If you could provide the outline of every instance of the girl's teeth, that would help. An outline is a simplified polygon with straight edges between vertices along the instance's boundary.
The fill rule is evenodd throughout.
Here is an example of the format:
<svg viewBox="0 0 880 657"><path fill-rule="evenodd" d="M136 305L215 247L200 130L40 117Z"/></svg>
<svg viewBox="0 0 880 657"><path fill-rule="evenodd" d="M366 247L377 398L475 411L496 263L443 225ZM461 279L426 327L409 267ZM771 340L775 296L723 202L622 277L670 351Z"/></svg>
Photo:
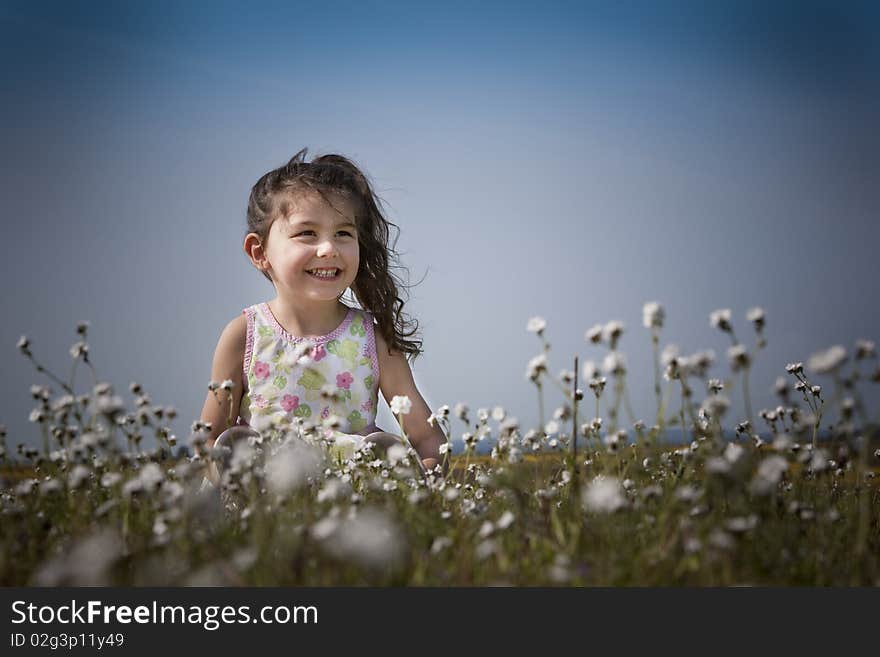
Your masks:
<svg viewBox="0 0 880 657"><path fill-rule="evenodd" d="M332 278L336 276L338 270L333 269L335 270L327 271L320 272L315 270L308 272L315 276L323 278Z"/></svg>

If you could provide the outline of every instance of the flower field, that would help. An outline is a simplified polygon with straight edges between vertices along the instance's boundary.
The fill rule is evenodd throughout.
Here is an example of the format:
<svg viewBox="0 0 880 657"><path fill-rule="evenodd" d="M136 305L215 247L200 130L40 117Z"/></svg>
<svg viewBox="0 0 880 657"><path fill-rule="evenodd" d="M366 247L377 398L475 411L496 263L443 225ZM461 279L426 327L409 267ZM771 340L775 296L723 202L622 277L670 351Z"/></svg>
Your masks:
<svg viewBox="0 0 880 657"><path fill-rule="evenodd" d="M0 454L0 584L37 586L84 585L164 586L169 585L589 586L880 585L880 506L878 422L863 400L880 379L874 343L862 339L850 348L838 345L798 363L780 364L775 409L751 409L749 372L766 343L764 310L753 308L746 318L754 337L751 347L738 340L730 310L712 312L710 327L729 336L731 344L723 364L710 351L687 355L659 344L665 315L659 303L644 307L643 325L653 345L656 416L639 420L630 409L622 322L609 322L586 330L585 341L607 351L601 363L583 362L552 377L546 321L535 316L526 324L542 347L526 366L526 380L535 387L540 426L527 429L503 407L471 410L464 402L439 408L431 417L461 449L445 451L446 466L424 474L405 438L384 450L364 443L329 444L322 431L336 419L294 422L294 432L247 438L228 448L207 448L203 424L195 423L191 435L179 442L167 426L175 409L156 405L139 385L131 384L132 407L90 367L87 323L79 324L69 381L44 369L24 336L17 347L51 383L33 386L31 419L42 435L42 449L10 444L4 430ZM221 466L221 487L206 484L203 474L209 460ZM732 390L743 396L746 417L729 420ZM92 381L86 394L75 390L76 369L89 368ZM226 402L229 386L211 382L219 404ZM563 401L551 410L544 407L549 388ZM409 404L397 398L394 409L403 420ZM679 445L667 442L670 430L683 438ZM477 454L478 445L492 444L490 454Z"/></svg>

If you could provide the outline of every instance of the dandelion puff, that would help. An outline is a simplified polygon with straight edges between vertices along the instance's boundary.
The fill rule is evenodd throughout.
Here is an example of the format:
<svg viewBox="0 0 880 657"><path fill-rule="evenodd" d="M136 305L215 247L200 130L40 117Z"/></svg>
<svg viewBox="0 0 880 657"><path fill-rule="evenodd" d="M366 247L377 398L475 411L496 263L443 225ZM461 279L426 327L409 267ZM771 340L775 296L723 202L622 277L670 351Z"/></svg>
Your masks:
<svg viewBox="0 0 880 657"><path fill-rule="evenodd" d="M109 472L102 475L100 481L101 485L105 488L111 488L118 484L122 480L122 475L117 472Z"/></svg>
<svg viewBox="0 0 880 657"><path fill-rule="evenodd" d="M750 356L745 346L741 344L730 346L727 353L729 362L732 370L736 372L745 367L748 367L750 363Z"/></svg>
<svg viewBox="0 0 880 657"><path fill-rule="evenodd" d="M506 412L504 408L500 406L495 406L492 410L491 415L492 419L498 422L502 422L506 416Z"/></svg>
<svg viewBox="0 0 880 657"><path fill-rule="evenodd" d="M603 333L604 327L600 324L596 324L585 332L585 341L589 342L593 344L598 344L602 342L603 337Z"/></svg>
<svg viewBox="0 0 880 657"><path fill-rule="evenodd" d="M736 545L735 539L728 533L723 530L716 528L709 534L708 541L709 545L719 550L730 551L734 549Z"/></svg>
<svg viewBox="0 0 880 657"><path fill-rule="evenodd" d="M733 464L737 463L743 456L745 452L743 447L736 443L730 442L727 445L723 453L724 458L730 463Z"/></svg>
<svg viewBox="0 0 880 657"><path fill-rule="evenodd" d="M582 499L585 510L596 513L612 513L623 507L626 502L621 484L617 478L597 475L590 483L584 491Z"/></svg>
<svg viewBox="0 0 880 657"><path fill-rule="evenodd" d="M542 353L534 357L529 361L527 366L526 377L532 381L537 381L541 374L547 371L547 360L546 355Z"/></svg>
<svg viewBox="0 0 880 657"><path fill-rule="evenodd" d="M308 479L317 475L321 471L322 460L316 450L303 442L297 441L288 444L278 450L272 457L266 467L266 476L268 488L278 495L284 495L305 485Z"/></svg>
<svg viewBox="0 0 880 657"><path fill-rule="evenodd" d="M700 410L707 414L710 417L714 419L718 419L722 418L730 406L731 402L727 397L719 394L715 394L707 398L702 402Z"/></svg>
<svg viewBox="0 0 880 657"><path fill-rule="evenodd" d="M435 555L439 553L452 546L453 542L449 537L443 536L439 536L434 539L430 548L430 552Z"/></svg>
<svg viewBox="0 0 880 657"><path fill-rule="evenodd" d="M757 332L761 332L765 325L766 318L765 317L765 311L760 307L752 307L747 311L746 316L747 320L753 323Z"/></svg>
<svg viewBox="0 0 880 657"><path fill-rule="evenodd" d="M662 328L665 318L665 310L659 302L648 302L643 305L643 326L646 328Z"/></svg>
<svg viewBox="0 0 880 657"><path fill-rule="evenodd" d="M781 479L783 473L786 472L789 466L788 462L783 456L773 454L764 459L759 465L750 487L752 492L758 495L764 495L769 494Z"/></svg>
<svg viewBox="0 0 880 657"><path fill-rule="evenodd" d="M406 396L398 396L393 397L389 406L392 412L396 415L402 414L405 415L410 413L412 406L410 399Z"/></svg>
<svg viewBox="0 0 880 657"><path fill-rule="evenodd" d="M875 345L874 341L863 339L856 340L855 359L858 360L866 359L875 357L876 353L875 349Z"/></svg>
<svg viewBox="0 0 880 657"><path fill-rule="evenodd" d="M623 353L614 351L606 355L603 361L602 369L606 374L611 375L619 376L626 373L626 359Z"/></svg>
<svg viewBox="0 0 880 657"><path fill-rule="evenodd" d="M159 465L153 462L151 462L144 465L141 469L138 477L146 490L155 490L164 480L164 475Z"/></svg>
<svg viewBox="0 0 880 657"><path fill-rule="evenodd" d="M726 529L730 532L735 533L743 533L754 529L758 523L758 517L754 514L750 514L749 516L743 517L734 517L729 519L725 524Z"/></svg>
<svg viewBox="0 0 880 657"><path fill-rule="evenodd" d="M598 367L594 361L590 360L585 360L582 366L582 373L584 381L589 381L595 378L599 375L600 371Z"/></svg>
<svg viewBox="0 0 880 657"><path fill-rule="evenodd" d="M538 335L542 335L546 327L546 323L545 319L539 316L536 316L529 319L527 325L527 330Z"/></svg>
<svg viewBox="0 0 880 657"><path fill-rule="evenodd" d="M352 492L351 486L337 477L327 479L317 494L316 498L319 503L338 500L349 496Z"/></svg>
<svg viewBox="0 0 880 657"><path fill-rule="evenodd" d="M332 516L327 516L314 523L310 529L310 533L313 538L318 541L325 541L331 537L339 527L339 518Z"/></svg>
<svg viewBox="0 0 880 657"><path fill-rule="evenodd" d="M88 345L83 341L78 341L69 350L70 354L73 359L86 358L88 355Z"/></svg>
<svg viewBox="0 0 880 657"><path fill-rule="evenodd" d="M662 350L660 356L660 364L668 368L669 364L680 356L680 348L675 344L667 344Z"/></svg>
<svg viewBox="0 0 880 657"><path fill-rule="evenodd" d="M728 308L713 311L710 315L710 323L712 327L725 332L732 332L732 327L730 323L731 315L731 310Z"/></svg>
<svg viewBox="0 0 880 657"><path fill-rule="evenodd" d="M607 341L611 350L615 350L619 339L624 332L625 326L622 322L615 320L607 322L603 329L603 339Z"/></svg>
<svg viewBox="0 0 880 657"><path fill-rule="evenodd" d="M837 370L846 360L846 351L844 347L840 345L834 345L826 350L812 355L808 360L807 367L817 374L830 374Z"/></svg>
<svg viewBox="0 0 880 657"><path fill-rule="evenodd" d="M122 541L114 530L104 529L77 542L69 550L45 563L35 572L33 584L37 586L105 586L109 584L108 571L122 555L123 547Z"/></svg>
<svg viewBox="0 0 880 657"><path fill-rule="evenodd" d="M331 554L343 560L351 560L367 568L380 569L399 564L404 554L405 544L403 535L396 523L387 513L375 508L362 508L352 517L342 521L328 539L324 541L324 546Z"/></svg>

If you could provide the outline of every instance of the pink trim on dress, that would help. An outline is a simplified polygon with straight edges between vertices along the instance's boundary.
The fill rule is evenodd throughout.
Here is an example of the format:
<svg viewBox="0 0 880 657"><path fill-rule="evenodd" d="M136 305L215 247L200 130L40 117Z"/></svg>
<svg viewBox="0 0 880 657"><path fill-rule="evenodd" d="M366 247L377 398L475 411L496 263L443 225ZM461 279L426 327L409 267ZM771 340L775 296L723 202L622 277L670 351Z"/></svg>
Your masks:
<svg viewBox="0 0 880 657"><path fill-rule="evenodd" d="M315 336L295 337L288 333L280 324L275 317L267 303L261 303L260 307L269 323L272 325L276 335L289 342L297 342L304 339L318 343L325 343L337 337L346 331L353 318L354 309L350 306L341 324L331 332L322 336Z"/></svg>
<svg viewBox="0 0 880 657"><path fill-rule="evenodd" d="M378 402L379 376L379 365L375 335L375 327L372 313L364 311L365 320L364 323L367 328L367 338L368 348L370 352L373 370L374 380L374 393L372 399ZM374 407L374 415L378 409Z"/></svg>
<svg viewBox="0 0 880 657"><path fill-rule="evenodd" d="M253 351L255 327L254 329L255 316L254 318L255 309L253 305L241 311L246 315L247 323L246 341L244 358L243 363L243 393L247 386L247 375L250 367Z"/></svg>

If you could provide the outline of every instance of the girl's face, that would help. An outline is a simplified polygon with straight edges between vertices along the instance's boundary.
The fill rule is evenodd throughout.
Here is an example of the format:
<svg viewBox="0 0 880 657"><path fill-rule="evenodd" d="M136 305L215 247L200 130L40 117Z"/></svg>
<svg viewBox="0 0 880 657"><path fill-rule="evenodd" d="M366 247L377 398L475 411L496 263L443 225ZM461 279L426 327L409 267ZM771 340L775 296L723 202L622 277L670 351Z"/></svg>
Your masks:
<svg viewBox="0 0 880 657"><path fill-rule="evenodd" d="M311 301L336 301L355 280L359 266L359 248L353 203L336 195L327 194L336 209L332 207L317 193L298 195L291 214L273 221L264 249L269 263L269 273L280 295Z"/></svg>

